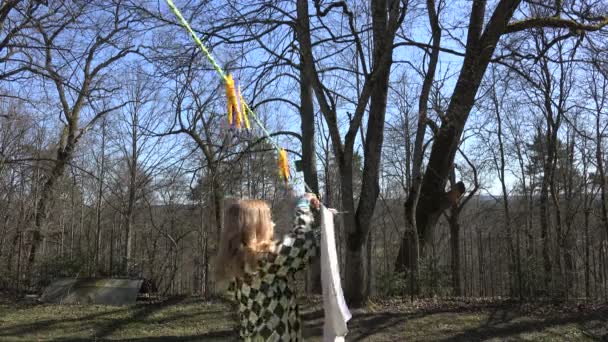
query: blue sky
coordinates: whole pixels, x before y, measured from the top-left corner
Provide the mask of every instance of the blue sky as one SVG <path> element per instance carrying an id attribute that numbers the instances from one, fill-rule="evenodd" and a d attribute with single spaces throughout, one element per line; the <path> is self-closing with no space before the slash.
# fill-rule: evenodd
<path id="1" fill-rule="evenodd" d="M 450 75 L 444 85 L 443 94 L 448 97 L 451 93 L 460 69 L 462 61 L 461 57 L 446 53 L 441 53 L 437 74 L 437 78 Z M 404 27 L 410 37 L 419 42 L 429 42 L 429 31 L 426 16 L 424 15 L 410 21 L 406 20 Z M 468 2 L 451 3 L 441 14 L 443 23 L 452 23 L 455 27 L 460 25 L 458 18 L 466 18 L 466 14 L 470 5 Z M 463 39 L 464 31 L 458 28 L 444 28 L 442 46 L 459 51 L 463 50 L 457 39 Z M 395 50 L 394 61 L 410 61 L 418 65 L 423 56 L 420 49 L 409 47 L 403 47 Z M 270 129 L 288 129 L 299 132 L 299 119 L 297 114 L 288 108 L 282 108 L 279 110 L 287 110 L 292 112 L 288 120 L 282 120 Z M 422 82 L 421 77 L 417 76 L 413 70 L 408 70 L 408 64 L 396 63 L 393 68 L 393 76 L 403 72 L 410 75 L 409 81 L 412 87 L 416 87 Z M 273 106 L 263 106 L 257 110 L 261 118 L 268 118 L 273 123 L 268 112 L 275 112 Z M 500 194 L 500 184 L 495 181 L 490 184 L 483 184 L 491 193 L 496 195 Z M 395 108 L 389 101 L 387 115 L 387 120 L 391 120 L 394 114 Z M 294 83 L 282 84 L 282 87 L 289 86 L 295 91 L 299 91 Z M 293 144 L 296 142 L 279 139 L 279 144 Z M 475 139 L 471 139 L 463 145 L 466 152 L 468 144 L 473 144 Z M 515 181 L 514 177 L 510 176 L 506 183 L 511 183 Z M 456 163 L 464 163 L 461 157 L 457 156 Z M 351 106 L 346 106 L 340 112 L 345 113 Z M 168 11 L 168 7 L 161 3 L 161 9 Z M 248 59 L 255 58 L 255 53 L 250 53 Z M 360 151 L 360 140 L 356 143 Z M 476 114 L 472 113 L 471 122 Z M 221 65 L 221 59 L 216 57 Z M 297 175 L 300 180 L 301 175 Z"/>
<path id="2" fill-rule="evenodd" d="M 466 14 L 470 5 L 469 1 L 450 2 L 442 14 L 442 22 L 445 26 L 441 46 L 461 51 L 463 50 L 457 39 L 463 39 L 462 19 L 466 19 Z M 273 103 L 261 106 L 257 110 L 260 117 L 269 123 L 268 127 L 271 132 L 280 129 L 286 129 L 299 132 L 299 114 L 289 105 Z M 399 61 L 393 67 L 393 80 L 402 73 L 406 73 L 408 77 L 408 86 L 412 88 L 412 92 L 415 96 L 417 88 L 421 82 L 421 78 L 410 65 L 401 62 L 408 61 L 419 67 L 422 56 L 421 49 L 410 47 L 403 47 L 396 50 L 394 56 L 395 61 Z M 426 14 L 415 7 L 408 16 L 403 26 L 409 37 L 419 42 L 429 42 L 429 32 Z M 441 53 L 437 77 L 440 78 L 444 75 L 451 75 L 446 81 L 442 91 L 445 97 L 450 96 L 462 62 L 462 58 L 446 53 Z M 286 96 L 296 101 L 300 91 L 294 81 L 281 81 L 269 84 L 269 88 L 260 96 Z M 185 48 L 191 48 L 195 45 L 186 32 L 182 31 L 174 31 L 178 36 L 165 38 L 174 43 L 183 44 Z M 167 19 L 175 20 L 163 0 L 149 2 L 156 5 L 150 7 L 151 12 L 160 10 Z M 221 46 L 214 51 L 216 58 L 221 65 L 230 59 L 230 48 Z M 484 185 L 492 193 L 496 195 L 500 194 L 500 187 L 495 177 L 490 177 Z M 252 79 L 245 83 L 244 94 L 248 99 L 254 93 L 253 89 L 257 80 Z M 245 55 L 249 62 L 265 58 L 264 54 L 256 50 Z M 290 148 L 298 148 L 297 141 L 281 138 L 278 143 Z M 387 120 L 394 120 L 396 108 L 394 103 L 389 101 L 387 115 Z M 465 151 L 473 146 L 476 139 L 470 139 L 464 145 Z M 343 117 L 346 111 L 353 107 L 346 104 L 339 110 Z M 167 155 L 165 148 L 148 152 Z M 163 98 L 168 102 L 172 94 L 162 94 Z M 127 59 L 131 62 L 136 62 L 139 58 L 134 57 Z M 513 183 L 515 178 L 511 176 L 507 183 Z M 471 122 L 475 121 L 475 111 L 471 116 Z M 461 158 L 457 157 L 457 164 L 463 164 Z M 195 30 L 199 30 L 195 23 L 191 23 Z M 417 107 L 417 102 L 414 98 L 413 107 Z M 297 178 L 301 180 L 301 174 L 296 174 Z M 360 141 L 356 143 L 360 150 Z M 292 161 L 297 157 L 291 156 Z M 147 70 L 146 63 L 142 63 Z M 217 79 L 218 85 L 221 80 Z"/>

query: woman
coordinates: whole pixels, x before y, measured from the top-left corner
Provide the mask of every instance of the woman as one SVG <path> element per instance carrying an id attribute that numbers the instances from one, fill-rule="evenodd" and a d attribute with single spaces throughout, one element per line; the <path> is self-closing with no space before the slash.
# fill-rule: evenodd
<path id="1" fill-rule="evenodd" d="M 293 231 L 278 243 L 274 241 L 274 227 L 269 206 L 264 201 L 254 200 L 242 200 L 230 206 L 225 213 L 225 225 L 221 238 L 217 263 L 218 279 L 225 282 L 233 280 L 235 297 L 239 305 L 240 325 L 240 337 L 246 341 L 301 341 L 301 327 L 295 293 L 287 279 L 304 268 L 315 254 L 320 238 L 319 226 L 314 214 L 318 213 L 320 202 L 313 194 L 305 194 L 296 204 Z"/>

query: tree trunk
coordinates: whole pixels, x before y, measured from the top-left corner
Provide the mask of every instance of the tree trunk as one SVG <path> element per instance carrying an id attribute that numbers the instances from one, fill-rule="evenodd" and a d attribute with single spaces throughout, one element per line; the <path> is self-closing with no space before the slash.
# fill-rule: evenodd
<path id="1" fill-rule="evenodd" d="M 371 221 L 379 191 L 379 166 L 383 141 L 384 125 L 388 87 L 395 35 L 403 20 L 406 8 L 398 2 L 392 2 L 390 6 L 387 0 L 373 0 L 371 4 L 373 43 L 372 65 L 371 72 L 365 72 L 364 86 L 358 96 L 356 108 L 343 143 L 335 106 L 328 100 L 326 91 L 316 70 L 312 53 L 309 29 L 298 32 L 301 54 L 308 72 L 312 75 L 313 88 L 322 112 L 328 125 L 335 155 L 341 176 L 341 209 L 347 212 L 343 217 L 346 233 L 346 283 L 345 294 L 352 306 L 358 306 L 364 303 L 366 295 L 364 265 L 365 267 L 364 249 L 365 241 L 371 227 Z M 361 126 L 368 102 L 369 107 L 363 159 L 364 163 L 361 190 L 358 205 L 355 212 L 352 170 L 355 138 Z M 299 1 L 298 12 L 301 16 L 307 13 L 304 1 Z M 356 44 L 361 63 L 366 63 L 361 46 Z"/>
<path id="2" fill-rule="evenodd" d="M 210 262 L 209 257 L 209 244 L 208 242 L 209 238 L 208 229 L 209 225 L 206 224 L 206 219 L 207 213 L 204 209 L 202 199 L 199 203 L 199 207 L 201 236 L 202 258 L 203 267 L 202 274 L 203 279 L 202 284 L 202 289 L 201 293 L 204 298 L 208 298 L 211 293 L 209 285 L 209 266 Z"/>
<path id="3" fill-rule="evenodd" d="M 343 218 L 346 236 L 346 243 L 345 258 L 346 262 L 345 273 L 345 286 L 344 293 L 351 306 L 361 306 L 365 300 L 364 295 L 366 291 L 364 288 L 366 283 L 364 273 L 363 242 L 364 236 L 357 234 L 356 220 L 354 212 L 355 208 L 353 199 L 352 178 L 352 169 L 340 167 L 340 191 L 342 206 L 342 210 L 345 211 Z M 342 161 L 342 164 L 352 165 L 352 163 Z"/>
<path id="4" fill-rule="evenodd" d="M 481 229 L 477 229 L 478 237 L 478 271 L 479 287 L 478 296 L 483 297 L 487 296 L 486 295 L 483 284 L 485 270 L 483 260 L 484 262 L 484 252 L 482 238 L 482 233 Z"/>
<path id="5" fill-rule="evenodd" d="M 220 241 L 221 232 L 223 229 L 223 223 L 224 201 L 224 191 L 219 179 L 217 179 L 217 175 L 214 173 L 218 171 L 213 168 L 213 173 L 212 177 L 213 179 L 212 184 L 213 188 L 212 190 L 213 204 L 214 216 L 216 231 L 216 241 Z M 216 284 L 214 281 L 214 286 Z"/>
<path id="6" fill-rule="evenodd" d="M 521 143 L 518 138 L 515 138 L 515 150 L 517 157 L 518 164 L 521 177 L 524 206 L 524 215 L 525 219 L 524 228 L 524 233 L 525 241 L 524 245 L 526 249 L 526 260 L 532 260 L 532 246 L 533 240 L 531 236 L 530 228 L 532 211 L 530 204 L 530 198 L 526 178 L 526 168 L 525 166 L 521 148 Z M 529 295 L 531 294 L 530 288 L 532 281 L 532 277 L 527 270 L 522 271 L 521 264 L 521 253 L 520 248 L 521 236 L 521 228 L 518 224 L 517 229 L 517 255 L 518 275 L 520 284 L 519 287 L 525 289 L 520 291 L 520 299 L 524 294 Z M 524 282 L 524 272 L 525 274 L 525 285 Z M 517 133 L 513 132 L 514 136 Z"/>
<path id="7" fill-rule="evenodd" d="M 48 214 L 48 207 L 51 201 L 55 184 L 63 174 L 66 166 L 71 159 L 76 142 L 75 135 L 75 127 L 70 124 L 70 128 L 66 127 L 63 132 L 60 140 L 55 163 L 42 188 L 40 196 L 36 205 L 36 209 L 34 217 L 34 226 L 31 235 L 31 239 L 24 273 L 29 276 L 36 258 L 39 245 L 42 240 L 42 230 L 46 222 Z"/>
<path id="8" fill-rule="evenodd" d="M 125 276 L 129 276 L 133 264 L 132 259 L 133 241 L 133 222 L 135 206 L 135 203 L 137 199 L 138 183 L 138 170 L 139 166 L 138 157 L 138 145 L 139 115 L 139 111 L 142 99 L 138 96 L 140 92 L 136 91 L 136 95 L 134 98 L 135 103 L 132 108 L 130 125 L 131 127 L 131 147 L 131 153 L 128 160 L 129 172 L 128 199 L 125 215 L 125 247 L 123 271 Z"/>
<path id="9" fill-rule="evenodd" d="M 462 290 L 460 276 L 460 228 L 458 217 L 453 210 L 449 218 L 450 235 L 451 253 L 451 259 L 452 287 L 453 295 L 457 297 L 462 296 Z"/>
<path id="10" fill-rule="evenodd" d="M 316 159 L 315 142 L 315 115 L 313 101 L 312 76 L 309 72 L 311 68 L 302 64 L 300 67 L 300 105 L 302 142 L 302 165 L 304 176 L 304 181 L 308 188 L 307 190 L 319 195 L 319 190 Z M 300 45 L 306 45 L 306 48 L 310 48 L 311 44 L 310 39 L 308 5 L 307 1 L 299 0 L 297 4 L 297 34 Z M 309 270 L 310 292 L 320 294 L 322 290 L 320 257 L 315 257 Z M 300 48 L 300 63 L 303 64 L 308 62 L 302 53 Z"/>
<path id="11" fill-rule="evenodd" d="M 584 241 L 585 245 L 584 264 L 584 268 L 585 296 L 586 300 L 590 298 L 590 264 L 589 262 L 590 258 L 589 253 L 590 255 L 590 247 L 589 224 L 589 219 L 591 212 L 590 208 L 585 208 L 584 215 Z"/>
<path id="12" fill-rule="evenodd" d="M 507 235 L 508 257 L 508 267 L 510 275 L 509 280 L 515 273 L 517 260 L 514 246 L 511 222 L 508 193 L 506 186 L 506 170 L 505 151 L 503 141 L 501 109 L 495 87 L 492 87 L 493 91 L 492 98 L 497 119 L 497 135 L 499 146 L 499 151 L 500 161 L 498 166 L 499 170 L 499 178 L 501 186 L 503 201 L 503 206 L 505 218 L 505 222 L 504 224 Z M 521 294 L 520 265 L 517 263 L 517 274 L 519 287 L 518 290 L 520 296 Z M 513 282 L 509 282 L 510 294 L 512 297 L 515 291 Z"/>
<path id="13" fill-rule="evenodd" d="M 549 214 L 548 205 L 548 175 L 545 174 L 542 181 L 539 202 L 539 210 L 542 247 L 542 253 L 544 273 L 543 278 L 544 289 L 546 292 L 550 292 L 552 273 L 552 263 L 549 251 L 549 246 L 550 240 L 548 235 L 549 229 L 549 225 L 548 218 Z"/>
<path id="14" fill-rule="evenodd" d="M 366 249 L 366 258 L 367 262 L 366 263 L 367 283 L 366 285 L 367 291 L 365 295 L 367 297 L 372 297 L 374 294 L 374 276 L 375 272 L 374 271 L 373 256 L 374 242 L 373 231 L 370 230 L 367 238 Z"/>
<path id="15" fill-rule="evenodd" d="M 342 178 L 342 194 L 343 210 L 350 211 L 355 215 L 349 214 L 345 215 L 347 231 L 346 273 L 347 285 L 345 293 L 352 306 L 357 307 L 364 304 L 368 292 L 366 288 L 364 249 L 367 236 L 371 229 L 371 222 L 379 192 L 379 171 L 384 132 L 385 119 L 390 72 L 392 61 L 393 44 L 395 32 L 387 32 L 387 27 L 397 21 L 396 14 L 393 7 L 390 11 L 386 0 L 372 1 L 372 28 L 374 40 L 373 45 L 374 56 L 373 69 L 376 74 L 370 94 L 370 104 L 366 135 L 364 145 L 364 161 L 361 191 L 358 205 L 355 214 L 354 207 L 352 172 L 352 145 L 341 162 L 341 174 L 346 175 L 346 180 Z"/>
<path id="16" fill-rule="evenodd" d="M 413 152 L 412 181 L 407 201 L 404 205 L 405 209 L 406 223 L 411 226 L 407 230 L 413 230 L 418 238 L 418 228 L 414 216 L 416 211 L 420 189 L 423 154 L 423 149 L 424 137 L 426 133 L 428 102 L 434 79 L 440 51 L 441 34 L 441 30 L 435 8 L 435 4 L 434 0 L 427 0 L 427 11 L 432 32 L 432 47 L 428 68 L 425 74 L 418 105 L 418 110 L 419 114 Z M 420 252 L 408 253 L 407 250 L 418 249 L 419 242 L 413 243 L 415 241 L 410 239 L 405 233 L 400 246 L 395 265 L 396 272 L 404 271 L 408 267 L 412 270 L 417 267 Z M 416 275 L 418 270 L 410 272 L 412 275 Z M 416 258 L 416 260 L 411 260 L 410 256 Z M 409 139 L 409 135 L 406 135 L 406 139 Z M 407 126 L 405 130 L 410 130 Z M 409 145 L 409 140 L 406 145 Z"/>
<path id="17" fill-rule="evenodd" d="M 106 134 L 106 121 L 104 118 L 102 125 L 101 159 L 101 162 L 99 176 L 99 186 L 97 190 L 96 209 L 96 232 L 95 249 L 94 272 L 95 276 L 100 270 L 100 261 L 101 239 L 101 223 L 102 213 L 103 191 L 103 187 L 105 175 L 105 156 Z"/>
<path id="18" fill-rule="evenodd" d="M 114 264 L 114 257 L 115 235 L 114 233 L 116 228 L 117 218 L 115 214 L 110 233 L 110 240 L 109 238 L 110 243 L 109 250 L 110 248 L 109 255 L 109 274 L 111 277 L 115 275 Z"/>
<path id="19" fill-rule="evenodd" d="M 490 294 L 492 298 L 494 298 L 496 294 L 495 287 L 495 280 L 494 282 L 496 270 L 494 266 L 490 270 Z M 493 248 L 492 241 L 492 237 L 490 232 L 487 239 L 488 243 L 489 261 L 492 265 L 496 265 L 496 262 L 492 252 Z"/>
<path id="20" fill-rule="evenodd" d="M 605 230 L 606 235 L 608 238 L 608 209 L 606 185 L 606 177 L 605 173 L 604 164 L 603 138 L 601 116 L 598 112 L 596 115 L 596 155 L 597 171 L 599 175 L 600 198 L 601 212 L 601 223 Z"/>
<path id="21" fill-rule="evenodd" d="M 485 18 L 485 1 L 474 1 L 469 26 L 464 61 L 442 124 L 435 136 L 428 162 L 422 181 L 420 200 L 416 213 L 418 230 L 424 238 L 423 243 L 430 241 L 431 231 L 434 227 L 439 217 L 441 208 L 435 199 L 444 191 L 449 171 L 452 166 L 464 127 L 474 104 L 476 94 L 499 39 L 506 30 L 509 21 L 521 1 L 500 1 L 486 26 L 483 30 L 483 18 Z"/>
<path id="22" fill-rule="evenodd" d="M 127 213 L 125 223 L 125 247 L 122 265 L 122 271 L 121 271 L 124 276 L 129 276 L 131 271 L 132 259 L 132 241 L 133 231 L 132 226 L 133 218 L 132 209 L 129 209 L 130 213 Z"/>
<path id="23" fill-rule="evenodd" d="M 418 231 L 414 228 L 416 227 L 415 220 L 415 215 L 411 214 L 410 215 L 413 221 L 414 222 L 409 223 L 409 233 L 406 232 L 406 236 L 409 236 L 409 240 L 406 242 L 405 246 L 407 246 L 409 252 L 408 253 L 409 281 L 410 299 L 413 303 L 414 298 L 419 295 L 420 289 L 418 282 L 419 277 L 420 261 L 420 253 Z M 412 208 L 408 208 L 413 212 L 414 210 L 414 206 Z"/>

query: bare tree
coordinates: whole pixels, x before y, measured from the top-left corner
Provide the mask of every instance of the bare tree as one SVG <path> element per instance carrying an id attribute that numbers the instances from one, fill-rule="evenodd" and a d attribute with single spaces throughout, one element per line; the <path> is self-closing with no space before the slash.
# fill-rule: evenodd
<path id="1" fill-rule="evenodd" d="M 15 64 L 10 62 L 23 58 L 27 58 L 30 52 L 27 49 L 27 45 L 28 35 L 35 29 L 36 23 L 44 22 L 52 17 L 56 9 L 52 7 L 45 10 L 42 1 L 31 0 L 7 0 L 0 3 L 0 63 L 8 67 L 3 69 L 0 73 L 0 80 L 5 79 L 9 79 L 22 73 L 27 68 L 23 65 Z"/>
<path id="2" fill-rule="evenodd" d="M 502 202 L 504 213 L 504 222 L 506 234 L 508 251 L 510 280 L 512 275 L 517 274 L 518 295 L 522 296 L 522 290 L 521 269 L 519 251 L 519 228 L 517 228 L 516 238 L 518 243 L 516 250 L 512 225 L 512 221 L 511 212 L 509 204 L 509 194 L 507 189 L 506 170 L 507 166 L 506 157 L 506 147 L 503 126 L 503 112 L 505 112 L 505 96 L 509 93 L 505 90 L 509 87 L 508 81 L 503 74 L 504 88 L 498 90 L 496 85 L 500 83 L 496 68 L 493 67 L 489 76 L 489 81 L 491 106 L 496 117 L 496 137 L 498 144 L 498 156 L 493 152 L 493 158 L 494 166 L 498 172 L 498 178 L 500 182 L 502 195 Z M 511 295 L 515 295 L 515 284 L 510 282 L 510 291 Z"/>
<path id="3" fill-rule="evenodd" d="M 513 20 L 514 13 L 520 6 L 522 2 L 517 0 L 500 0 L 490 15 L 486 16 L 487 5 L 486 1 L 473 1 L 469 21 L 463 63 L 447 110 L 433 142 L 427 166 L 422 181 L 416 216 L 416 221 L 419 232 L 424 236 L 428 236 L 435 225 L 442 210 L 436 198 L 443 193 L 450 169 L 453 163 L 459 142 L 467 120 L 475 102 L 475 98 L 486 70 L 502 37 L 505 35 L 523 31 L 538 27 L 565 27 L 573 30 L 592 31 L 602 29 L 606 24 L 606 15 L 602 14 L 592 18 L 586 17 L 580 18 L 581 22 L 561 17 L 564 11 L 561 1 L 555 2 L 555 16 L 533 16 L 523 19 Z M 490 17 L 488 21 L 484 22 L 486 17 Z"/>
<path id="4" fill-rule="evenodd" d="M 121 157 L 117 175 L 118 183 L 114 190 L 114 194 L 118 196 L 120 205 L 119 210 L 124 219 L 125 243 L 122 258 L 121 271 L 125 274 L 130 274 L 133 270 L 133 242 L 135 214 L 143 203 L 144 197 L 150 196 L 152 177 L 161 164 L 171 161 L 172 158 L 163 156 L 163 151 L 168 147 L 160 145 L 160 139 L 151 133 L 156 131 L 163 121 L 159 119 L 163 112 L 163 107 L 159 100 L 159 93 L 155 88 L 154 80 L 146 76 L 142 69 L 133 67 L 133 76 L 125 77 L 123 81 L 124 87 L 123 102 L 128 104 L 122 108 L 120 120 L 117 121 L 118 129 L 121 133 L 117 137 Z"/>
<path id="5" fill-rule="evenodd" d="M 606 125 L 602 120 L 608 101 L 608 78 L 606 73 L 603 73 L 596 62 L 590 74 L 591 80 L 589 84 L 589 90 L 594 106 L 593 110 L 595 117 L 595 160 L 597 168 L 600 197 L 601 217 L 602 225 L 606 232 L 606 236 L 608 236 L 608 199 L 606 187 L 606 178 L 604 160 L 604 153 L 603 140 L 605 136 Z"/>
<path id="6" fill-rule="evenodd" d="M 117 61 L 136 51 L 132 42 L 126 38 L 137 19 L 133 14 L 126 11 L 122 3 L 112 3 L 112 8 L 102 5 L 95 7 L 91 5 L 76 5 L 69 7 L 59 3 L 57 11 L 53 18 L 61 24 L 46 25 L 36 19 L 33 24 L 43 47 L 39 57 L 31 61 L 23 61 L 25 70 L 49 80 L 54 86 L 60 103 L 62 127 L 53 167 L 47 175 L 40 197 L 37 201 L 28 255 L 27 267 L 28 271 L 35 261 L 38 248 L 41 242 L 54 187 L 58 180 L 63 174 L 67 165 L 71 160 L 79 140 L 95 123 L 106 114 L 125 105 L 121 103 L 91 115 L 88 121 L 82 122 L 88 103 L 105 94 L 114 92 L 112 87 L 107 88 L 108 72 Z M 66 59 L 78 58 L 81 63 L 73 70 L 64 67 Z M 86 40 L 77 42 L 63 39 L 64 35 L 71 35 L 76 30 L 81 32 L 78 36 Z M 72 50 L 73 56 L 68 57 L 58 52 L 66 49 Z M 87 42 L 83 31 L 89 31 L 94 40 Z M 85 15 L 90 11 L 95 11 L 99 14 L 93 18 Z M 91 18 L 88 22 L 84 18 Z"/>
<path id="7" fill-rule="evenodd" d="M 319 1 L 315 1 L 316 17 L 321 21 L 335 9 L 340 9 L 347 17 L 356 48 L 357 64 L 363 75 L 363 86 L 358 94 L 354 113 L 350 119 L 346 135 L 343 142 L 338 120 L 336 103 L 323 83 L 313 52 L 310 40 L 310 28 L 302 27 L 302 32 L 298 35 L 305 73 L 311 78 L 314 91 L 322 113 L 329 129 L 334 154 L 340 171 L 341 185 L 341 200 L 342 210 L 348 212 L 343 216 L 347 233 L 346 263 L 346 283 L 345 294 L 353 306 L 363 305 L 368 290 L 361 284 L 366 284 L 364 247 L 371 228 L 370 224 L 379 190 L 379 170 L 383 136 L 388 86 L 395 36 L 405 16 L 407 9 L 407 2 L 379 0 L 371 3 L 372 32 L 373 40 L 371 69 L 365 59 L 366 54 L 363 50 L 353 14 L 345 2 L 331 4 L 324 9 Z M 353 191 L 353 167 L 354 145 L 358 133 L 368 104 L 369 110 L 364 146 L 363 181 L 357 207 Z M 305 7 L 297 11 L 302 15 L 309 12 Z M 306 7 L 307 2 L 300 2 L 299 6 Z"/>

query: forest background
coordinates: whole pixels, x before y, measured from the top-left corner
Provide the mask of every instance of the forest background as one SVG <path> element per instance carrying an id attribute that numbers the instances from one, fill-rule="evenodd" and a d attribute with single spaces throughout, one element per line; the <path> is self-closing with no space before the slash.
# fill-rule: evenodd
<path id="1" fill-rule="evenodd" d="M 214 295 L 213 262 L 225 204 L 237 198 L 261 198 L 270 202 L 281 234 L 290 229 L 290 195 L 304 190 L 304 182 L 321 195 L 325 204 L 342 212 L 337 222 L 342 275 L 348 302 L 355 308 L 371 297 L 402 295 L 416 297 L 451 296 L 608 300 L 608 200 L 606 196 L 606 130 L 608 123 L 608 4 L 603 1 L 445 1 L 441 0 L 305 1 L 175 1 L 222 66 L 241 82 L 243 94 L 293 162 L 301 160 L 302 168 L 286 186 L 278 177 L 276 151 L 259 129 L 234 131 L 227 125 L 223 84 L 163 1 L 47 1 L 5 0 L 0 7 L 0 289 L 14 293 L 37 291 L 57 277 L 129 276 L 150 279 L 162 294 Z M 319 292 L 318 265 L 304 278 L 307 291 Z"/>

